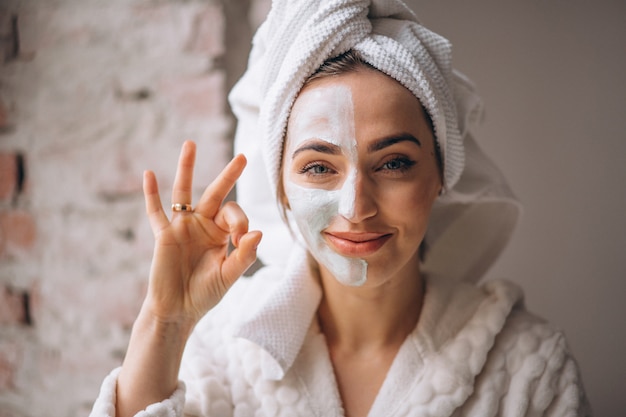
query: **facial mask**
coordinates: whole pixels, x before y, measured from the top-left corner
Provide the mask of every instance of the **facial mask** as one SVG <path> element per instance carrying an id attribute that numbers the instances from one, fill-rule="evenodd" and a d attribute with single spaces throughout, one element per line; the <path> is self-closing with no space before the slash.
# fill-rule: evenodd
<path id="1" fill-rule="evenodd" d="M 291 212 L 313 256 L 327 268 L 338 281 L 346 285 L 357 286 L 363 285 L 367 279 L 367 265 L 366 260 L 342 256 L 329 247 L 323 237 L 321 232 L 328 227 L 336 216 L 340 215 L 349 219 L 354 216 L 357 156 L 352 95 L 349 87 L 339 86 L 306 90 L 298 99 L 291 116 L 288 135 L 289 139 L 286 164 L 290 166 L 293 153 L 304 141 L 312 139 L 322 140 L 339 147 L 349 160 L 349 171 L 340 189 L 330 190 L 305 187 L 294 183 L 290 175 L 298 175 L 291 172 L 284 180 L 285 191 L 289 200 Z"/>
<path id="2" fill-rule="evenodd" d="M 362 259 L 345 257 L 333 251 L 324 240 L 321 233 L 330 223 L 331 219 L 337 215 L 344 189 L 331 191 L 301 187 L 291 183 L 286 187 L 290 200 L 290 204 L 293 216 L 313 256 L 327 268 L 340 283 L 352 286 L 359 286 L 365 283 L 367 278 L 367 262 Z"/>

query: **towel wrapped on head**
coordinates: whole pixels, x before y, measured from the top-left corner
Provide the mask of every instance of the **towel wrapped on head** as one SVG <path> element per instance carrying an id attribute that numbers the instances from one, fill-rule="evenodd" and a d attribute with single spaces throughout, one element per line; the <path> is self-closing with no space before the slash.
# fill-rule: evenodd
<path id="1" fill-rule="evenodd" d="M 435 204 L 426 238 L 426 253 L 424 268 L 426 272 L 458 280 L 477 281 L 483 276 L 509 240 L 521 210 L 499 171 L 480 150 L 471 137 L 469 126 L 480 118 L 482 105 L 470 81 L 452 69 L 451 45 L 448 40 L 422 26 L 413 12 L 400 0 L 274 0 L 267 18 L 255 35 L 247 71 L 228 97 L 238 121 L 234 152 L 246 154 L 249 164 L 237 186 L 238 202 L 249 216 L 251 227 L 263 230 L 266 236 L 258 251 L 259 257 L 264 264 L 280 265 L 285 263 L 294 238 L 282 220 L 276 198 L 276 193 L 285 133 L 290 110 L 305 81 L 327 60 L 338 56 L 353 49 L 370 65 L 398 81 L 417 97 L 432 119 L 436 141 L 443 161 L 444 193 Z"/>

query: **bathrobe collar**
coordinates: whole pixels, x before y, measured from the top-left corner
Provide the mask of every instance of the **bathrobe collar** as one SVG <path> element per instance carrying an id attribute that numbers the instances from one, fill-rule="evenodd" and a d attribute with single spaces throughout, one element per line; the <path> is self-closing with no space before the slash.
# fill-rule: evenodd
<path id="1" fill-rule="evenodd" d="M 522 301 L 522 292 L 516 285 L 501 281 L 492 281 L 480 287 L 467 283 L 459 283 L 439 277 L 426 278 L 426 292 L 422 311 L 416 328 L 407 338 L 398 354 L 399 359 L 394 362 L 387 379 L 394 374 L 403 375 L 410 369 L 413 376 L 418 375 L 417 384 L 433 385 L 433 381 L 440 381 L 441 388 L 447 384 L 457 385 L 456 395 L 465 398 L 470 394 L 474 378 L 482 369 L 489 351 L 514 306 Z M 319 327 L 314 319 L 322 296 L 321 286 L 308 261 L 306 251 L 298 246 L 293 249 L 283 277 L 276 280 L 277 268 L 269 268 L 262 270 L 252 279 L 259 280 L 256 284 L 266 287 L 271 285 L 266 297 L 251 305 L 236 327 L 234 336 L 249 340 L 263 349 L 261 368 L 263 377 L 270 380 L 281 380 L 293 365 L 310 331 L 319 332 Z M 392 383 L 387 381 L 380 391 L 393 391 Z M 446 385 L 445 392 L 453 388 Z"/>

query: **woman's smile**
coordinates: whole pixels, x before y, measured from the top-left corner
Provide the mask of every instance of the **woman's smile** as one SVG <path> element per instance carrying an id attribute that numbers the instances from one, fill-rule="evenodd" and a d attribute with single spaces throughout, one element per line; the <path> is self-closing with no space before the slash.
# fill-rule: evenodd
<path id="1" fill-rule="evenodd" d="M 384 246 L 393 235 L 391 234 L 374 233 L 368 232 L 361 233 L 330 231 L 324 231 L 323 236 L 331 248 L 343 256 L 364 258 L 375 253 Z"/>

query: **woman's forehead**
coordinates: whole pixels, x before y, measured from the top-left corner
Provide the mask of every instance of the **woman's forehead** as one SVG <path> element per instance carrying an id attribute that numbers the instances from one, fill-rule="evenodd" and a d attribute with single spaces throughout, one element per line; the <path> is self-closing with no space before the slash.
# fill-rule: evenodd
<path id="1" fill-rule="evenodd" d="M 346 106 L 352 106 L 352 91 L 351 86 L 336 79 L 336 82 L 320 83 L 311 84 L 303 89 L 297 97 L 292 109 L 292 115 L 295 113 L 306 112 L 307 117 L 326 116 L 330 113 L 335 112 Z"/>
<path id="2" fill-rule="evenodd" d="M 292 148 L 312 139 L 322 140 L 337 146 L 355 144 L 354 121 L 352 94 L 348 86 L 340 84 L 327 86 L 323 85 L 304 90 L 292 111 L 287 133 L 288 148 Z"/>
<path id="3" fill-rule="evenodd" d="M 290 136 L 297 136 L 311 129 L 341 130 L 341 126 L 363 134 L 357 136 L 372 137 L 381 137 L 400 132 L 409 132 L 417 136 L 424 136 L 424 127 L 428 127 L 419 101 L 414 95 L 395 80 L 375 70 L 364 70 L 318 79 L 304 87 L 295 102 L 288 123 L 288 141 Z"/>

